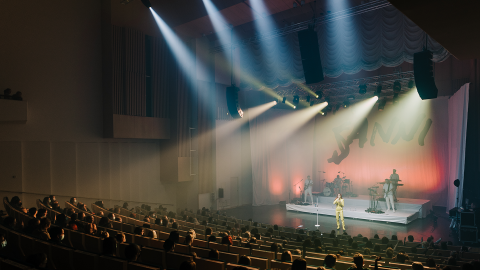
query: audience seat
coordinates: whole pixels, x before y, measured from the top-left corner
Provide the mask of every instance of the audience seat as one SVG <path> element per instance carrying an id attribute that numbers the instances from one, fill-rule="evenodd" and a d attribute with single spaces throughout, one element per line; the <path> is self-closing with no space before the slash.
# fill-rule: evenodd
<path id="1" fill-rule="evenodd" d="M 199 257 L 208 258 L 210 250 L 204 248 L 193 246 L 190 247 L 190 252 L 195 252 Z"/>
<path id="2" fill-rule="evenodd" d="M 106 256 L 100 256 L 99 259 L 99 269 L 120 270 L 127 270 L 127 261 L 112 257 Z"/>
<path id="3" fill-rule="evenodd" d="M 259 268 L 261 270 L 269 269 L 269 265 L 268 260 L 267 258 L 262 258 L 251 256 L 250 255 L 251 262 L 251 266 Z"/>
<path id="4" fill-rule="evenodd" d="M 34 253 L 34 247 L 35 239 L 31 237 L 24 235 L 20 235 L 20 245 L 24 255 L 27 256 Z M 8 243 L 8 244 L 13 242 L 7 241 Z"/>
<path id="5" fill-rule="evenodd" d="M 162 250 L 146 247 L 145 246 L 142 250 L 140 257 L 142 261 L 142 262 L 160 267 L 162 269 L 163 269 L 165 260 L 165 252 Z"/>
<path id="6" fill-rule="evenodd" d="M 244 267 L 249 270 L 258 270 L 258 268 L 245 266 L 244 265 L 232 264 L 228 263 L 226 266 L 226 269 L 228 270 L 232 270 L 236 267 L 240 267 L 238 266 Z"/>
<path id="7" fill-rule="evenodd" d="M 291 262 L 283 262 L 275 260 L 272 260 L 270 263 L 270 269 L 273 270 L 289 270 L 291 268 L 292 264 Z"/>
<path id="8" fill-rule="evenodd" d="M 69 270 L 73 270 L 71 263 L 73 260 L 73 249 L 53 244 L 50 245 L 51 251 L 51 258 L 56 269 Z"/>
<path id="9" fill-rule="evenodd" d="M 308 265 L 310 265 L 323 266 L 324 260 L 323 258 L 319 258 L 313 257 L 305 256 L 305 260 L 306 260 Z"/>
<path id="10" fill-rule="evenodd" d="M 210 270 L 224 270 L 225 267 L 224 262 L 213 260 L 197 257 L 196 259 L 195 257 L 196 269 L 203 270 L 201 269 Z"/>
<path id="11" fill-rule="evenodd" d="M 212 242 L 209 242 L 208 244 L 208 248 L 212 249 L 216 249 L 220 251 L 229 251 L 229 246 L 227 245 L 220 244 Z"/>
<path id="12" fill-rule="evenodd" d="M 150 246 L 150 240 L 149 238 L 137 235 L 134 235 L 134 239 L 133 243 L 134 243 L 143 247 L 146 246 Z"/>
<path id="13" fill-rule="evenodd" d="M 250 250 L 249 248 L 245 248 L 241 247 L 230 246 L 229 248 L 229 252 L 234 253 L 236 253 L 240 255 L 240 256 L 243 255 L 250 255 Z"/>
<path id="14" fill-rule="evenodd" d="M 71 230 L 69 230 L 69 236 L 70 242 L 73 247 L 73 248 L 78 249 L 85 250 L 84 241 L 84 234 L 77 231 Z"/>
<path id="15" fill-rule="evenodd" d="M 133 262 L 129 262 L 131 263 L 128 263 L 127 268 L 129 270 L 160 270 L 161 268 L 150 266 L 145 265 Z"/>
<path id="16" fill-rule="evenodd" d="M 343 261 L 338 261 L 338 259 L 335 265 L 335 269 L 338 270 L 346 270 L 353 265 L 353 263 L 351 259 L 349 262 Z"/>
<path id="17" fill-rule="evenodd" d="M 75 250 L 73 253 L 73 268 L 76 270 L 83 270 L 87 269 L 92 270 L 99 270 L 99 256 L 95 254 L 83 251 Z"/>
<path id="18" fill-rule="evenodd" d="M 151 239 L 150 240 L 150 247 L 159 249 L 163 249 L 164 240 L 163 242 L 163 240 Z"/>
<path id="19" fill-rule="evenodd" d="M 103 249 L 103 239 L 99 237 L 87 234 L 84 234 L 84 242 L 85 250 L 98 254 L 101 254 Z"/>
<path id="20" fill-rule="evenodd" d="M 6 259 L 1 259 L 0 262 L 0 269 L 5 270 L 23 270 L 32 269 L 31 266 L 30 266 L 16 262 Z"/>
<path id="21" fill-rule="evenodd" d="M 166 261 L 166 265 L 165 265 L 167 269 L 178 269 L 182 262 L 190 260 L 192 260 L 192 256 L 187 254 L 175 253 L 169 252 L 165 254 Z"/>
<path id="22" fill-rule="evenodd" d="M 239 257 L 240 257 L 239 254 L 226 252 L 219 252 L 219 259 L 227 263 L 234 263 L 234 264 L 238 263 Z"/>
<path id="23" fill-rule="evenodd" d="M 46 254 L 48 259 L 47 262 L 47 267 L 51 268 L 52 269 L 56 269 L 52 259 L 51 246 L 48 242 L 46 242 L 39 240 L 35 240 L 34 247 L 34 253 L 44 253 Z"/>

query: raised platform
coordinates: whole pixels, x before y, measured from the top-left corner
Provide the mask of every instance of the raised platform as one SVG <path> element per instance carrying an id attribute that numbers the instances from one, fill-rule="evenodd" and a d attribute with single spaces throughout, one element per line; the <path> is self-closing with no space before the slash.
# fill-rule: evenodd
<path id="1" fill-rule="evenodd" d="M 394 223 L 407 224 L 418 218 L 425 218 L 432 207 L 431 202 L 427 200 L 398 198 L 398 202 L 394 204 L 397 210 L 394 214 L 392 211 L 381 214 L 368 213 L 364 211 L 369 207 L 369 197 L 361 194 L 360 196 L 351 198 L 344 198 L 345 202 L 344 213 L 344 218 L 350 218 L 367 220 Z M 318 198 L 318 208 L 313 205 L 304 205 L 286 204 L 286 210 L 316 214 L 318 209 L 318 215 L 324 215 L 335 216 L 335 205 L 333 205 L 334 197 L 329 197 L 318 196 L 313 199 L 316 204 Z M 378 208 L 384 211 L 386 210 L 386 202 L 379 202 L 379 206 Z"/>

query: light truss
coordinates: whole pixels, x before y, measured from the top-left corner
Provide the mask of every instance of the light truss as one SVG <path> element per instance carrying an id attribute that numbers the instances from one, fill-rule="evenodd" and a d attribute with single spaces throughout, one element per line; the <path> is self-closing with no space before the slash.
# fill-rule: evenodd
<path id="1" fill-rule="evenodd" d="M 231 47 L 239 47 L 254 43 L 257 43 L 263 40 L 266 40 L 286 35 L 300 31 L 308 28 L 309 25 L 320 25 L 339 20 L 386 7 L 391 6 L 391 4 L 386 0 L 372 0 L 372 1 L 347 9 L 333 13 L 325 15 L 277 29 L 268 33 L 259 34 L 249 38 L 241 40 L 239 40 L 235 43 L 225 44 L 217 46 L 212 49 L 212 52 L 220 52 L 226 50 L 230 50 Z"/>
<path id="2" fill-rule="evenodd" d="M 380 98 L 389 98 L 393 97 L 393 85 L 397 80 L 401 85 L 400 95 L 401 94 L 409 90 L 408 85 L 409 81 L 414 80 L 414 71 L 407 71 L 405 72 L 398 72 L 390 74 L 376 76 L 350 80 L 340 81 L 336 82 L 311 85 L 308 86 L 313 92 L 322 91 L 322 99 L 316 99 L 311 97 L 315 103 L 320 103 L 324 101 L 327 96 L 330 99 L 329 104 L 341 103 L 349 97 L 353 97 L 356 102 L 373 96 L 375 90 L 378 85 L 382 85 L 382 92 Z M 293 84 L 291 87 L 273 89 L 279 96 L 288 97 L 296 95 L 300 96 L 301 100 L 310 94 L 301 87 Z M 359 94 L 359 86 L 364 84 L 367 86 L 367 90 L 366 94 Z"/>

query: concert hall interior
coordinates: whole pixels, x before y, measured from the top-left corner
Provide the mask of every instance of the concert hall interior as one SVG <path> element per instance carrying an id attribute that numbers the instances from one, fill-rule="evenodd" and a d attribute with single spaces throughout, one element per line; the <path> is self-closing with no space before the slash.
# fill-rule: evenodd
<path id="1" fill-rule="evenodd" d="M 447 270 L 468 270 L 479 266 L 480 182 L 480 40 L 479 1 L 359 0 L 92 0 L 4 1 L 0 1 L 0 192 L 4 202 L 0 207 L 0 269 L 192 269 L 239 270 L 242 265 L 260 269 L 307 269 L 321 267 L 348 270 L 358 252 L 365 256 L 365 267 L 373 269 L 376 256 L 386 267 L 419 270 L 418 263 Z M 336 268 L 323 263 L 328 254 L 338 255 Z M 285 261 L 282 254 L 289 250 L 294 256 Z"/>

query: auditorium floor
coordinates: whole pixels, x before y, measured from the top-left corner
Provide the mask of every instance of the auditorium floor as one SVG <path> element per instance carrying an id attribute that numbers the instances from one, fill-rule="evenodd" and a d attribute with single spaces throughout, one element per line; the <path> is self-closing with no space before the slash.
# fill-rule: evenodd
<path id="1" fill-rule="evenodd" d="M 450 220 L 447 213 L 435 213 L 438 217 L 436 226 L 431 218 L 418 219 L 407 225 L 370 221 L 351 219 L 345 219 L 347 232 L 351 235 L 356 235 L 361 234 L 369 238 L 377 234 L 381 237 L 386 236 L 389 238 L 396 233 L 399 240 L 412 234 L 417 242 L 423 237 L 426 240 L 432 234 L 436 240 L 441 237 L 443 241 L 451 241 L 455 244 L 459 244 L 458 237 L 456 234 L 452 234 L 449 228 Z M 286 211 L 285 205 L 273 205 L 269 206 L 244 206 L 220 211 L 225 212 L 227 215 L 242 219 L 247 219 L 251 218 L 255 221 L 263 223 L 277 224 L 282 226 L 297 227 L 301 225 L 310 230 L 315 230 L 316 216 L 317 215 L 290 211 Z M 320 232 L 324 233 L 336 229 L 336 217 L 319 215 Z"/>

